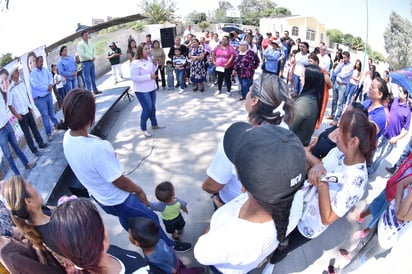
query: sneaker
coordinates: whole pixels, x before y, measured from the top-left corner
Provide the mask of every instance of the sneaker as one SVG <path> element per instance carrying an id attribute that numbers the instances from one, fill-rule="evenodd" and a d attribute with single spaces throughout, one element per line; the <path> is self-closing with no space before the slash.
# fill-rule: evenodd
<path id="1" fill-rule="evenodd" d="M 392 174 L 395 173 L 396 169 L 396 167 L 394 166 L 392 167 L 385 167 L 385 170 L 388 172 Z"/>
<path id="2" fill-rule="evenodd" d="M 25 165 L 25 169 L 31 169 L 37 164 L 35 163 L 30 162 Z"/>
<path id="3" fill-rule="evenodd" d="M 48 147 L 49 144 L 47 143 L 41 143 L 43 144 L 39 144 L 39 148 L 43 149 L 44 148 Z"/>
<path id="4" fill-rule="evenodd" d="M 34 155 L 38 157 L 41 155 L 39 151 L 37 150 L 33 152 Z"/>
<path id="5" fill-rule="evenodd" d="M 227 97 L 231 97 L 231 92 L 226 91 L 228 92 L 226 92 Z"/>
<path id="6" fill-rule="evenodd" d="M 354 210 L 354 212 L 356 217 L 356 221 L 360 224 L 364 222 L 364 218 L 362 218 L 360 217 L 361 213 L 356 207 Z"/>
<path id="7" fill-rule="evenodd" d="M 222 93 L 220 90 L 218 90 L 213 94 L 216 96 L 217 96 Z"/>
<path id="8" fill-rule="evenodd" d="M 142 131 L 143 135 L 146 137 L 152 137 L 152 133 L 150 133 L 150 132 L 146 130 L 147 131 Z"/>
<path id="9" fill-rule="evenodd" d="M 180 87 L 178 93 L 181 94 L 185 92 L 185 90 L 181 88 Z"/>
<path id="10" fill-rule="evenodd" d="M 47 137 L 49 142 L 50 142 L 54 140 L 54 137 L 51 135 L 50 135 Z"/>
<path id="11" fill-rule="evenodd" d="M 177 252 L 186 252 L 192 249 L 192 245 L 190 243 L 184 242 L 174 242 L 173 247 L 173 249 Z"/>
<path id="12" fill-rule="evenodd" d="M 101 92 L 103 91 L 95 90 L 93 93 L 96 95 L 103 93 Z"/>
<path id="13" fill-rule="evenodd" d="M 175 86 L 175 87 L 179 87 L 180 85 L 178 82 Z"/>
<path id="14" fill-rule="evenodd" d="M 163 125 L 156 125 L 151 127 L 153 129 L 162 129 L 166 127 Z"/>
<path id="15" fill-rule="evenodd" d="M 359 239 L 363 239 L 368 233 L 367 234 L 364 230 L 360 230 L 360 231 L 355 232 L 353 236 L 353 238 L 357 240 Z"/>

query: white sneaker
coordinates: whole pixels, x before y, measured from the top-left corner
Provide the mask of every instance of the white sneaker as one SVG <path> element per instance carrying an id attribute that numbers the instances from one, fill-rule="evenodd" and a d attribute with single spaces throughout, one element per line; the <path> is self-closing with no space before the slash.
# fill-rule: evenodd
<path id="1" fill-rule="evenodd" d="M 146 130 L 147 131 L 142 131 L 143 135 L 146 137 L 152 137 L 152 133 Z"/>
<path id="2" fill-rule="evenodd" d="M 227 97 L 231 97 L 231 92 L 226 92 Z"/>
<path id="3" fill-rule="evenodd" d="M 222 92 L 218 90 L 213 94 L 216 96 L 217 96 L 222 93 Z"/>
<path id="4" fill-rule="evenodd" d="M 178 93 L 181 94 L 185 92 L 185 90 L 181 88 L 180 87 Z"/>

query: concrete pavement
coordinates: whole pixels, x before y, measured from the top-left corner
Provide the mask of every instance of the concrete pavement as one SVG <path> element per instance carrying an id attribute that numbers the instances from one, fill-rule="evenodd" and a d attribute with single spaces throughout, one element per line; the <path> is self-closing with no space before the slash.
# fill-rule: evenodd
<path id="1" fill-rule="evenodd" d="M 139 124 L 141 107 L 135 97 L 131 102 L 122 99 L 114 108 L 104 124 L 103 131 L 116 150 L 118 157 L 125 167 L 125 174 L 144 189 L 150 200 L 155 200 L 154 191 L 155 185 L 165 180 L 169 180 L 175 185 L 176 195 L 188 202 L 189 214 L 184 216 L 187 223 L 182 238 L 194 245 L 208 224 L 213 208 L 210 195 L 201 190 L 201 185 L 206 177 L 206 170 L 214 155 L 217 143 L 230 124 L 237 121 L 246 121 L 247 117 L 243 102 L 237 101 L 238 96 L 235 91 L 232 97 L 216 98 L 213 94 L 217 88 L 206 88 L 204 93 L 194 92 L 190 86 L 184 94 L 178 94 L 176 89 L 172 91 L 160 89 L 157 93 L 157 115 L 159 124 L 166 125 L 165 129 L 155 130 L 152 138 L 145 138 L 140 134 Z M 356 246 L 356 241 L 352 240 L 352 234 L 361 228 L 356 222 L 353 212 L 348 214 L 333 224 L 320 236 L 296 250 L 275 267 L 273 273 L 325 273 L 330 260 L 337 266 L 343 266 L 346 261 L 339 256 L 338 250 L 342 247 L 350 249 Z M 412 273 L 407 257 L 412 232 L 408 231 L 400 242 L 384 258 L 372 259 L 365 263 L 356 273 L 374 272 L 381 273 Z M 398 146 L 382 164 L 375 176 L 370 181 L 367 198 L 359 203 L 356 208 L 363 209 L 383 189 L 389 176 L 383 168 L 394 163 L 409 140 L 409 135 L 399 142 Z M 128 240 L 128 236 L 114 216 L 110 216 L 101 211 L 113 244 L 129 249 L 137 250 Z M 110 72 L 98 80 L 99 90 L 114 87 Z M 198 265 L 191 252 L 179 253 L 179 257 L 188 265 Z M 123 72 L 127 80 L 129 74 L 128 62 L 123 64 Z M 132 85 L 130 81 L 126 80 L 116 85 Z M 325 120 L 321 130 L 328 126 L 329 121 Z M 262 273 L 260 268 L 251 273 Z M 363 226 L 369 222 L 367 218 Z"/>

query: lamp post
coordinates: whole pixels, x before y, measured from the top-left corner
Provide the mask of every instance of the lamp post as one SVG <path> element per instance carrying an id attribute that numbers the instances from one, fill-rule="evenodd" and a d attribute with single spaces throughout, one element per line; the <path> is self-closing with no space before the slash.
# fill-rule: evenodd
<path id="1" fill-rule="evenodd" d="M 366 52 L 368 40 L 368 27 L 369 23 L 368 12 L 368 0 L 365 0 L 366 8 L 366 33 L 364 49 L 364 53 L 363 68 L 363 72 L 365 72 L 366 66 L 366 57 L 367 53 Z"/>

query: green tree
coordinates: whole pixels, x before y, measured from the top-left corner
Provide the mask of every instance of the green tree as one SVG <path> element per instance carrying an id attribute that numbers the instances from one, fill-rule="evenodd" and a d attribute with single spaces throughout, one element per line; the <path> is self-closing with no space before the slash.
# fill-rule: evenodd
<path id="1" fill-rule="evenodd" d="M 203 21 L 198 24 L 198 25 L 202 30 L 203 31 L 209 27 L 210 25 L 210 23 L 206 21 Z"/>
<path id="2" fill-rule="evenodd" d="M 185 17 L 185 21 L 188 23 L 197 24 L 203 21 L 207 21 L 207 15 L 203 12 L 198 12 L 194 11 L 190 13 Z"/>
<path id="3" fill-rule="evenodd" d="M 352 44 L 352 40 L 353 42 L 354 36 L 352 34 L 346 33 L 348 34 L 344 34 L 343 37 L 342 44 L 347 46 L 351 46 Z"/>
<path id="4" fill-rule="evenodd" d="M 343 34 L 340 30 L 336 29 L 329 29 L 331 30 L 327 30 L 327 36 L 328 36 L 330 41 L 333 42 L 338 43 L 342 43 L 343 39 Z"/>
<path id="5" fill-rule="evenodd" d="M 174 22 L 175 20 L 176 2 L 173 0 L 143 0 L 142 4 L 143 14 L 148 17 L 146 20 L 149 24 L 155 24 L 162 23 L 167 21 L 170 22 Z"/>
<path id="6" fill-rule="evenodd" d="M 383 54 L 377 51 L 371 51 L 373 52 L 369 55 L 374 61 L 375 62 L 377 63 L 382 62 L 387 62 L 387 60 L 383 55 Z"/>
<path id="7" fill-rule="evenodd" d="M 240 6 L 239 4 L 239 8 L 241 15 L 241 19 L 244 24 L 258 26 L 259 24 L 260 18 L 265 17 L 276 16 L 280 15 L 278 13 L 284 11 L 280 9 L 276 10 L 276 4 L 269 0 L 242 0 Z"/>
<path id="8" fill-rule="evenodd" d="M 350 45 L 351 49 L 358 51 L 363 51 L 365 48 L 365 43 L 361 37 L 354 37 L 352 40 Z"/>
<path id="9" fill-rule="evenodd" d="M 0 58 L 0 67 L 2 67 L 8 64 L 14 60 L 19 58 L 17 57 L 12 57 L 12 54 L 10 53 L 5 53 L 7 54 L 2 54 L 2 56 Z"/>
<path id="10" fill-rule="evenodd" d="M 385 49 L 388 54 L 387 62 L 396 70 L 412 66 L 412 57 L 411 53 L 412 41 L 412 25 L 410 21 L 394 12 L 391 12 L 389 19 L 389 25 L 384 33 Z"/>

